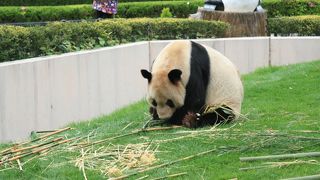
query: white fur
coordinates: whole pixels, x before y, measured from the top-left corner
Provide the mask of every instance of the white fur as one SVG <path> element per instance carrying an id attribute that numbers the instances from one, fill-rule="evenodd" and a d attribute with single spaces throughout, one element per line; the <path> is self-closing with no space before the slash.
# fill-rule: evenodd
<path id="1" fill-rule="evenodd" d="M 215 106 L 218 105 L 226 105 L 231 108 L 234 112 L 237 118 L 239 117 L 241 110 L 241 106 L 243 98 L 243 86 L 240 77 L 239 72 L 233 63 L 223 55 L 219 52 L 207 46 L 202 45 L 206 48 L 209 55 L 210 61 L 210 68 L 211 66 L 210 74 L 211 74 L 209 82 L 207 91 L 206 104 Z"/>
<path id="2" fill-rule="evenodd" d="M 177 108 L 183 107 L 186 92 L 185 90 L 190 74 L 191 43 L 188 41 L 175 41 L 165 47 L 160 53 L 154 62 L 152 68 L 152 78 L 151 82 L 148 87 L 148 93 L 147 100 L 151 106 L 154 98 L 157 103 L 156 109 L 160 119 L 167 119 L 171 117 Z M 168 78 L 168 73 L 174 69 L 178 69 L 182 71 L 181 80 L 176 84 L 172 84 Z M 174 100 L 175 108 L 170 108 L 165 104 L 168 99 Z"/>
<path id="3" fill-rule="evenodd" d="M 229 12 L 253 12 L 258 5 L 259 4 L 259 0 L 223 0 L 224 6 L 225 7 L 224 11 Z"/>
<path id="4" fill-rule="evenodd" d="M 185 89 L 187 85 L 190 74 L 191 44 L 191 42 L 186 40 L 178 40 L 180 41 L 175 41 L 166 46 L 160 53 L 153 64 L 152 71 L 152 80 L 148 88 L 148 94 L 147 99 L 150 105 L 155 98 L 158 104 L 156 108 L 159 116 L 162 119 L 170 118 L 176 109 L 182 106 L 184 102 L 186 90 Z M 204 46 L 208 53 L 210 61 L 210 77 L 207 90 L 206 101 L 206 105 L 214 106 L 219 105 L 225 105 L 231 108 L 235 113 L 237 118 L 241 111 L 241 105 L 243 98 L 243 88 L 239 73 L 234 64 L 219 52 L 207 46 Z M 174 86 L 170 81 L 166 75 L 173 69 L 180 69 L 182 72 L 182 81 Z M 166 99 L 171 99 L 175 102 L 176 108 L 172 109 L 168 108 L 165 104 Z"/>

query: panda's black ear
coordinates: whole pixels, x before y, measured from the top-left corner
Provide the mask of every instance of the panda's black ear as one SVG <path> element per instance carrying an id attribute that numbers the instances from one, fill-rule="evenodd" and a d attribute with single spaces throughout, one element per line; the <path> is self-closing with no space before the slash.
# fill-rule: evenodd
<path id="1" fill-rule="evenodd" d="M 150 82 L 152 78 L 152 74 L 148 71 L 144 69 L 141 69 L 141 73 L 144 78 L 148 80 L 148 82 Z"/>
<path id="2" fill-rule="evenodd" d="M 173 83 L 174 83 L 174 84 L 180 80 L 181 80 L 181 77 L 182 71 L 178 69 L 174 69 L 170 71 L 168 75 L 169 80 Z"/>

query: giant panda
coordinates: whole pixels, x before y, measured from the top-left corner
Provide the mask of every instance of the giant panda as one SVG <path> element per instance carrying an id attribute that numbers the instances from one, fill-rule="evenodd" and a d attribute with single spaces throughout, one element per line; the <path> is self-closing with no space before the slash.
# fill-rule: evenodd
<path id="1" fill-rule="evenodd" d="M 262 12 L 264 11 L 261 6 L 261 0 L 205 0 L 205 6 L 204 4 L 205 9 L 207 7 L 211 8 L 213 5 L 214 10 L 230 12 L 251 12 L 255 11 Z"/>
<path id="2" fill-rule="evenodd" d="M 243 87 L 238 70 L 233 63 L 217 51 L 207 46 L 199 44 L 195 42 L 187 40 L 177 40 L 168 44 L 160 53 L 154 61 L 150 71 L 143 69 L 141 71 L 142 76 L 148 80 L 147 102 L 150 106 L 151 113 L 154 119 L 166 120 L 168 123 L 184 125 L 190 128 L 195 128 L 210 124 L 214 124 L 222 122 L 226 120 L 234 119 L 238 118 L 241 110 L 241 106 L 243 98 Z M 204 111 L 208 107 L 220 107 L 213 112 L 205 113 Z"/>

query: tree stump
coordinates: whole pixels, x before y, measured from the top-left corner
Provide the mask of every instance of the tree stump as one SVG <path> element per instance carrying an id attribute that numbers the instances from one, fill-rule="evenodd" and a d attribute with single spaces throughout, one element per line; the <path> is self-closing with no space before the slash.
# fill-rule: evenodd
<path id="1" fill-rule="evenodd" d="M 228 29 L 226 33 L 226 37 L 241 37 L 246 36 L 244 37 L 261 36 L 267 36 L 266 27 L 267 22 L 266 21 L 267 17 L 266 13 L 262 12 L 254 12 L 242 13 L 234 12 L 214 11 L 206 10 L 202 8 L 199 8 L 198 11 L 200 14 L 201 19 L 208 20 L 215 20 L 229 23 L 230 24 L 230 28 Z"/>

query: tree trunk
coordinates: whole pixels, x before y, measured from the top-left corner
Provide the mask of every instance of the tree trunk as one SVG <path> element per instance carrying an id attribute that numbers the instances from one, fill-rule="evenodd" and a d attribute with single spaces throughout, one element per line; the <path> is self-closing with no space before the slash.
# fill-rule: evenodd
<path id="1" fill-rule="evenodd" d="M 208 20 L 216 20 L 229 23 L 230 24 L 230 28 L 228 29 L 226 33 L 226 37 L 240 37 L 245 36 L 243 37 L 260 36 L 265 36 L 267 35 L 266 30 L 266 21 L 267 17 L 266 13 L 257 12 L 239 13 L 233 12 L 213 11 L 209 11 L 202 9 L 204 8 L 199 8 L 198 13 L 200 12 L 201 16 L 200 14 L 201 19 Z"/>

